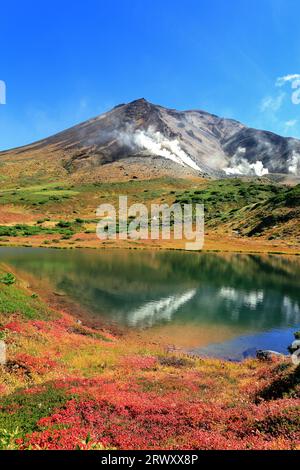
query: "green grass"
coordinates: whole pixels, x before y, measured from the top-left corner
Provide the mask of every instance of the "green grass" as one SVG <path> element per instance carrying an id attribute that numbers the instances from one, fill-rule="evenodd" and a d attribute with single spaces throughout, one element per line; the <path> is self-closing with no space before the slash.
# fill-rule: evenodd
<path id="1" fill-rule="evenodd" d="M 4 225 L 0 225 L 0 237 L 6 236 L 7 237 L 28 237 L 36 235 L 58 234 L 64 237 L 69 237 L 81 230 L 83 222 L 77 220 L 65 221 L 61 221 L 57 222 L 55 226 L 50 228 L 48 227 L 44 227 L 40 224 L 45 223 L 40 220 L 37 225 L 18 224 L 9 226 Z"/>
<path id="2" fill-rule="evenodd" d="M 91 233 L 95 229 L 84 224 L 95 224 L 99 221 L 95 216 L 96 209 L 102 203 L 109 203 L 118 208 L 118 200 L 120 195 L 127 195 L 129 205 L 133 203 L 145 203 L 149 210 L 151 202 L 159 203 L 204 204 L 205 216 L 205 225 L 211 229 L 218 229 L 224 226 L 226 230 L 238 230 L 241 235 L 258 236 L 270 229 L 269 238 L 287 237 L 291 235 L 282 231 L 272 233 L 273 226 L 285 227 L 287 222 L 293 218 L 293 214 L 286 211 L 297 209 L 300 205 L 300 185 L 293 188 L 270 183 L 265 179 L 259 179 L 227 178 L 219 180 L 208 180 L 201 182 L 192 182 L 187 180 L 171 178 L 158 178 L 151 180 L 135 180 L 118 182 L 102 182 L 83 184 L 62 183 L 40 184 L 13 189 L 1 189 L 0 194 L 0 204 L 11 204 L 17 206 L 25 206 L 28 211 L 41 218 L 33 225 L 19 224 L 8 226 L 0 225 L 0 237 L 29 237 L 35 235 L 60 235 L 62 240 L 68 240 L 75 234 L 79 232 Z M 52 227 L 46 227 L 45 221 L 56 221 L 56 225 Z"/>
<path id="3" fill-rule="evenodd" d="M 0 438 L 3 433 L 4 435 L 4 429 L 7 433 L 17 431 L 20 437 L 28 433 L 41 429 L 37 423 L 41 418 L 51 415 L 51 412 L 55 409 L 63 406 L 69 398 L 66 395 L 64 391 L 49 384 L 42 392 L 34 394 L 27 394 L 21 391 L 19 391 L 1 400 L 0 413 Z"/>
<path id="4" fill-rule="evenodd" d="M 29 186 L 24 188 L 6 189 L 0 191 L 0 204 L 7 204 L 31 206 L 35 206 L 47 204 L 60 203 L 65 202 L 65 200 L 76 196 L 79 193 L 68 186 L 57 186 L 57 184 L 50 184 L 43 186 Z"/>
<path id="5" fill-rule="evenodd" d="M 225 179 L 212 181 L 203 187 L 196 189 L 189 190 L 177 193 L 173 202 L 183 204 L 188 204 L 193 203 L 204 204 L 206 223 L 211 225 L 220 224 L 220 222 L 225 222 L 239 215 L 238 212 L 242 208 L 267 201 L 271 197 L 285 192 L 285 189 L 277 185 L 268 184 L 250 181 L 243 181 L 240 179 Z"/>
<path id="6" fill-rule="evenodd" d="M 88 330 L 88 329 L 81 325 L 77 325 L 72 328 L 72 332 L 76 334 L 86 336 L 103 341 L 107 342 L 111 342 L 111 340 L 107 337 L 100 333 L 93 331 Z"/>
<path id="7" fill-rule="evenodd" d="M 0 282 L 6 285 L 11 285 L 15 283 L 16 281 L 16 277 L 11 273 L 6 273 L 6 274 L 0 277 Z"/>
<path id="8" fill-rule="evenodd" d="M 42 302 L 37 298 L 33 296 L 33 297 L 28 293 L 13 285 L 7 285 L 0 282 L 0 313 L 4 316 L 5 320 L 8 320 L 10 315 L 17 314 L 21 315 L 24 319 L 48 319 L 52 318 L 55 314 Z"/>
<path id="9" fill-rule="evenodd" d="M 206 226 L 216 228 L 226 225 L 232 229 L 237 229 L 240 234 L 251 236 L 260 236 L 267 230 L 272 230 L 268 239 L 287 238 L 291 235 L 297 235 L 297 230 L 287 228 L 288 233 L 285 233 L 285 224 L 292 220 L 296 220 L 299 216 L 300 200 L 300 184 L 292 188 L 259 181 L 236 179 L 214 180 L 197 188 L 176 193 L 174 202 L 182 204 L 204 204 Z M 272 228 L 276 228 L 275 233 Z"/>
<path id="10" fill-rule="evenodd" d="M 281 205 L 285 207 L 291 207 L 291 208 L 295 207 L 300 206 L 300 184 L 298 184 L 298 185 L 292 188 L 286 188 L 283 190 L 277 195 L 270 199 L 269 203 L 272 205 L 276 206 L 277 205 Z"/>

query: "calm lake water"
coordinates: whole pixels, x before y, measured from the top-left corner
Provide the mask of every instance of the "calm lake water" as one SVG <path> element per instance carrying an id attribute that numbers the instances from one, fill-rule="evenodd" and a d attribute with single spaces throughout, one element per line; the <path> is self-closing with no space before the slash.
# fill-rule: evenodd
<path id="1" fill-rule="evenodd" d="M 295 330 L 300 329 L 300 258 L 291 257 L 227 254 L 197 254 L 189 252 L 154 252 L 131 250 L 122 251 L 66 250 L 19 248 L 0 248 L 0 260 L 18 270 L 35 278 L 38 283 L 66 295 L 86 310 L 109 324 L 113 323 L 127 328 L 128 334 L 138 334 L 146 339 L 165 342 L 198 354 L 236 359 L 255 354 L 256 348 L 271 349 L 286 353 Z"/>

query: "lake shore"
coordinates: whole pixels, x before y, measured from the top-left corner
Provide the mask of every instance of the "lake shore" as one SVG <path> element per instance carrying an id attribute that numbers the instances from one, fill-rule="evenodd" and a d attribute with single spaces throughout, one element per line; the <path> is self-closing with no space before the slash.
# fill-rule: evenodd
<path id="1" fill-rule="evenodd" d="M 206 179 L 202 178 L 188 179 L 162 177 L 148 180 L 105 181 L 101 179 L 97 182 L 92 183 L 69 180 L 53 183 L 44 181 L 30 186 L 21 184 L 14 190 L 9 187 L 1 189 L 0 220 L 0 246 L 41 246 L 63 248 L 121 248 L 158 250 L 165 249 L 180 250 L 185 249 L 186 240 L 117 240 L 100 241 L 96 235 L 96 227 L 100 220 L 96 215 L 97 207 L 102 203 L 109 203 L 118 211 L 120 195 L 126 195 L 129 204 L 141 203 L 150 216 L 153 205 L 193 204 L 200 203 L 205 206 L 205 235 L 203 251 L 219 251 L 226 252 L 300 254 L 299 214 L 298 210 L 299 194 L 298 186 L 290 187 L 277 184 L 267 179 L 245 178 Z M 118 233 L 118 223 L 116 229 Z"/>
<path id="2" fill-rule="evenodd" d="M 68 240 L 61 239 L 60 237 L 46 236 L 15 237 L 7 238 L 7 240 L 0 240 L 0 246 L 52 248 L 61 249 L 97 249 L 101 250 L 106 249 L 113 249 L 166 250 L 181 250 L 185 251 L 185 240 L 180 241 L 176 240 L 165 241 L 163 240 L 113 240 L 103 241 L 98 239 L 95 234 L 78 233 Z M 268 240 L 264 238 L 251 239 L 244 237 L 230 236 L 223 234 L 212 233 L 205 236 L 204 246 L 201 252 L 243 253 L 247 254 L 256 253 L 267 254 L 300 255 L 300 245 L 295 242 L 291 242 L 284 240 Z"/>

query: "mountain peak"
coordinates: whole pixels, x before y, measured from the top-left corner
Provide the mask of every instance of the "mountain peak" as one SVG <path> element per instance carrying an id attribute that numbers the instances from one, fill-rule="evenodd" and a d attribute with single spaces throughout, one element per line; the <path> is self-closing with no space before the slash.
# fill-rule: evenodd
<path id="1" fill-rule="evenodd" d="M 132 101 L 127 104 L 150 104 L 152 103 L 148 102 L 145 98 L 139 98 L 137 99 Z"/>
<path id="2" fill-rule="evenodd" d="M 82 169 L 95 168 L 121 161 L 124 166 L 128 161 L 137 162 L 148 171 L 153 165 L 153 158 L 155 158 L 155 174 L 159 176 L 162 169 L 166 173 L 170 165 L 178 177 L 188 172 L 214 176 L 235 175 L 255 175 L 260 176 L 270 173 L 300 174 L 300 141 L 296 139 L 288 139 L 269 132 L 251 129 L 236 121 L 216 116 L 205 111 L 179 111 L 152 104 L 143 97 L 117 106 L 113 110 L 32 145 L 1 154 L 1 158 L 13 159 L 17 155 L 22 154 L 22 163 L 28 158 L 30 162 L 36 158 L 41 165 L 41 159 L 57 159 L 68 172 L 75 172 Z M 24 170 L 20 163 L 20 171 Z"/>
<path id="3" fill-rule="evenodd" d="M 149 109 L 157 107 L 157 106 L 152 103 L 148 101 L 144 98 L 140 98 L 136 100 L 131 101 L 124 106 L 130 109 Z"/>

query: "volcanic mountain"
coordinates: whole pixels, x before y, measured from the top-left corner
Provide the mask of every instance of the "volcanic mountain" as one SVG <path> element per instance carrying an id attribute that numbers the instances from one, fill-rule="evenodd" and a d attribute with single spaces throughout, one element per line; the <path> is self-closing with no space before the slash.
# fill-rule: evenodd
<path id="1" fill-rule="evenodd" d="M 163 174 L 212 176 L 219 177 L 229 175 L 253 175 L 262 176 L 269 173 L 300 175 L 300 140 L 293 138 L 285 138 L 270 132 L 249 128 L 237 121 L 223 118 L 199 110 L 179 111 L 152 104 L 144 99 L 140 99 L 127 104 L 118 105 L 110 111 L 36 143 L 0 153 L 0 162 L 4 171 L 12 178 L 29 178 L 34 175 L 45 176 L 81 175 L 83 179 L 130 175 L 134 173 L 136 178 Z"/>

